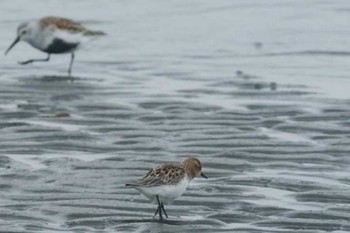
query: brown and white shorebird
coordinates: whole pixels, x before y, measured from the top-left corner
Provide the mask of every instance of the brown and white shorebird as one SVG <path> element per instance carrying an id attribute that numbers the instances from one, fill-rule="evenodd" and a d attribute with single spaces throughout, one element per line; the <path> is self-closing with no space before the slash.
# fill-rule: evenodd
<path id="1" fill-rule="evenodd" d="M 40 61 L 42 62 L 49 61 L 51 54 L 60 54 L 69 53 L 71 54 L 71 58 L 68 70 L 68 74 L 71 75 L 72 67 L 74 59 L 74 53 L 80 46 L 84 42 L 97 36 L 105 35 L 105 33 L 101 31 L 93 31 L 86 28 L 79 23 L 66 18 L 51 16 L 45 17 L 38 20 L 33 20 L 21 23 L 18 27 L 17 32 L 17 36 L 13 43 L 9 47 L 6 51 L 5 55 L 20 41 L 25 41 L 35 48 L 39 49 L 39 50 L 48 54 L 47 58 L 43 59 L 32 59 L 18 63 L 23 65 Z"/>
<path id="2" fill-rule="evenodd" d="M 157 202 L 158 206 L 154 215 L 155 216 L 159 213 L 159 220 L 162 221 L 163 219 L 162 213 L 164 213 L 167 219 L 168 216 L 165 210 L 164 205 L 170 203 L 185 192 L 190 182 L 196 177 L 201 176 L 207 179 L 207 177 L 201 171 L 202 168 L 201 163 L 198 159 L 191 157 L 186 159 L 180 164 L 167 164 L 161 165 L 155 168 L 150 170 L 144 177 L 132 183 L 126 185 L 134 188 L 140 192 L 149 199 L 153 202 Z"/>

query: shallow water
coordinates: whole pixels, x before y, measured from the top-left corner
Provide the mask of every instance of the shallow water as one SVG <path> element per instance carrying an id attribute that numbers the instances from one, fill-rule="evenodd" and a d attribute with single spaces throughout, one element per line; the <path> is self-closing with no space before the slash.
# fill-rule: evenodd
<path id="1" fill-rule="evenodd" d="M 18 44 L 8 56 L 1 58 L 0 85 L 0 232 L 184 232 L 196 230 L 196 232 L 350 232 L 350 166 L 349 151 L 350 126 L 349 83 L 348 14 L 350 9 L 347 1 L 227 1 L 128 1 L 48 1 L 3 0 L 0 4 L 0 50 L 4 52 L 14 38 L 15 28 L 21 21 L 43 15 L 59 15 L 82 21 L 90 28 L 105 30 L 109 35 L 90 43 L 77 53 L 72 77 L 65 76 L 70 56 L 53 56 L 51 62 L 24 66 L 18 65 L 16 61 L 45 56 L 24 43 Z M 170 219 L 161 225 L 151 217 L 156 207 L 132 189 L 125 188 L 124 184 L 143 175 L 149 168 L 168 161 L 178 162 L 193 154 L 202 161 L 204 172 L 209 176 L 208 180 L 196 179 L 185 194 L 171 205 L 166 206 Z"/>

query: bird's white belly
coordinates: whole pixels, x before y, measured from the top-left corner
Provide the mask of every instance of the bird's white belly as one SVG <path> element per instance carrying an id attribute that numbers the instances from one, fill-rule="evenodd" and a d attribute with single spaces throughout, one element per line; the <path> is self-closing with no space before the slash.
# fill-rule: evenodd
<path id="1" fill-rule="evenodd" d="M 137 189 L 144 195 L 153 202 L 157 202 L 156 197 L 158 194 L 159 200 L 165 204 L 170 203 L 185 192 L 189 183 L 189 179 L 185 178 L 176 185 L 164 185 L 153 187 L 134 187 Z"/>

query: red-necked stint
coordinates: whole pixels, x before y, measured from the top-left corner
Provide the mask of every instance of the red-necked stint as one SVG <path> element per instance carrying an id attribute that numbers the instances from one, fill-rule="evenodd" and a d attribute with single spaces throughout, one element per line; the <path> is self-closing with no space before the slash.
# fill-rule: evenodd
<path id="1" fill-rule="evenodd" d="M 7 50 L 6 49 L 5 55 L 20 41 L 26 41 L 35 48 L 48 54 L 47 59 L 32 59 L 18 63 L 23 65 L 39 61 L 49 61 L 51 54 L 58 54 L 69 53 L 71 54 L 71 58 L 68 70 L 68 74 L 71 75 L 72 66 L 74 59 L 74 52 L 78 49 L 82 42 L 84 42 L 89 39 L 98 36 L 105 35 L 105 33 L 101 31 L 93 31 L 86 28 L 79 23 L 66 18 L 49 16 L 36 20 L 32 20 L 20 24 L 17 30 L 17 37 Z"/>
<path id="2" fill-rule="evenodd" d="M 201 162 L 195 158 L 191 157 L 186 159 L 180 164 L 167 164 L 161 165 L 155 168 L 150 170 L 144 177 L 132 183 L 125 185 L 130 186 L 136 189 L 153 202 L 157 202 L 158 207 L 154 215 L 154 217 L 159 213 L 159 220 L 162 221 L 163 219 L 162 213 L 164 213 L 167 219 L 168 216 L 164 208 L 164 204 L 168 204 L 170 203 L 185 192 L 190 182 L 196 177 L 201 176 L 207 179 L 207 177 L 201 171 Z"/>

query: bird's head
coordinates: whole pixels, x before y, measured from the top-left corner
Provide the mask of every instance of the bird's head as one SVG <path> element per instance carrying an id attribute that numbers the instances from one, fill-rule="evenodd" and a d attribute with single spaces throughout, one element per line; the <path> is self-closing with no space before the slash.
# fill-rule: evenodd
<path id="1" fill-rule="evenodd" d="M 20 41 L 29 41 L 32 37 L 33 29 L 33 25 L 29 22 L 25 22 L 21 24 L 20 24 L 17 29 L 17 35 L 14 41 L 13 42 L 6 51 L 5 54 L 5 55 Z"/>
<path id="2" fill-rule="evenodd" d="M 207 176 L 201 171 L 202 169 L 201 163 L 197 158 L 191 157 L 186 159 L 185 159 L 182 163 L 185 169 L 187 174 L 190 178 L 191 179 L 201 176 L 207 179 Z"/>

